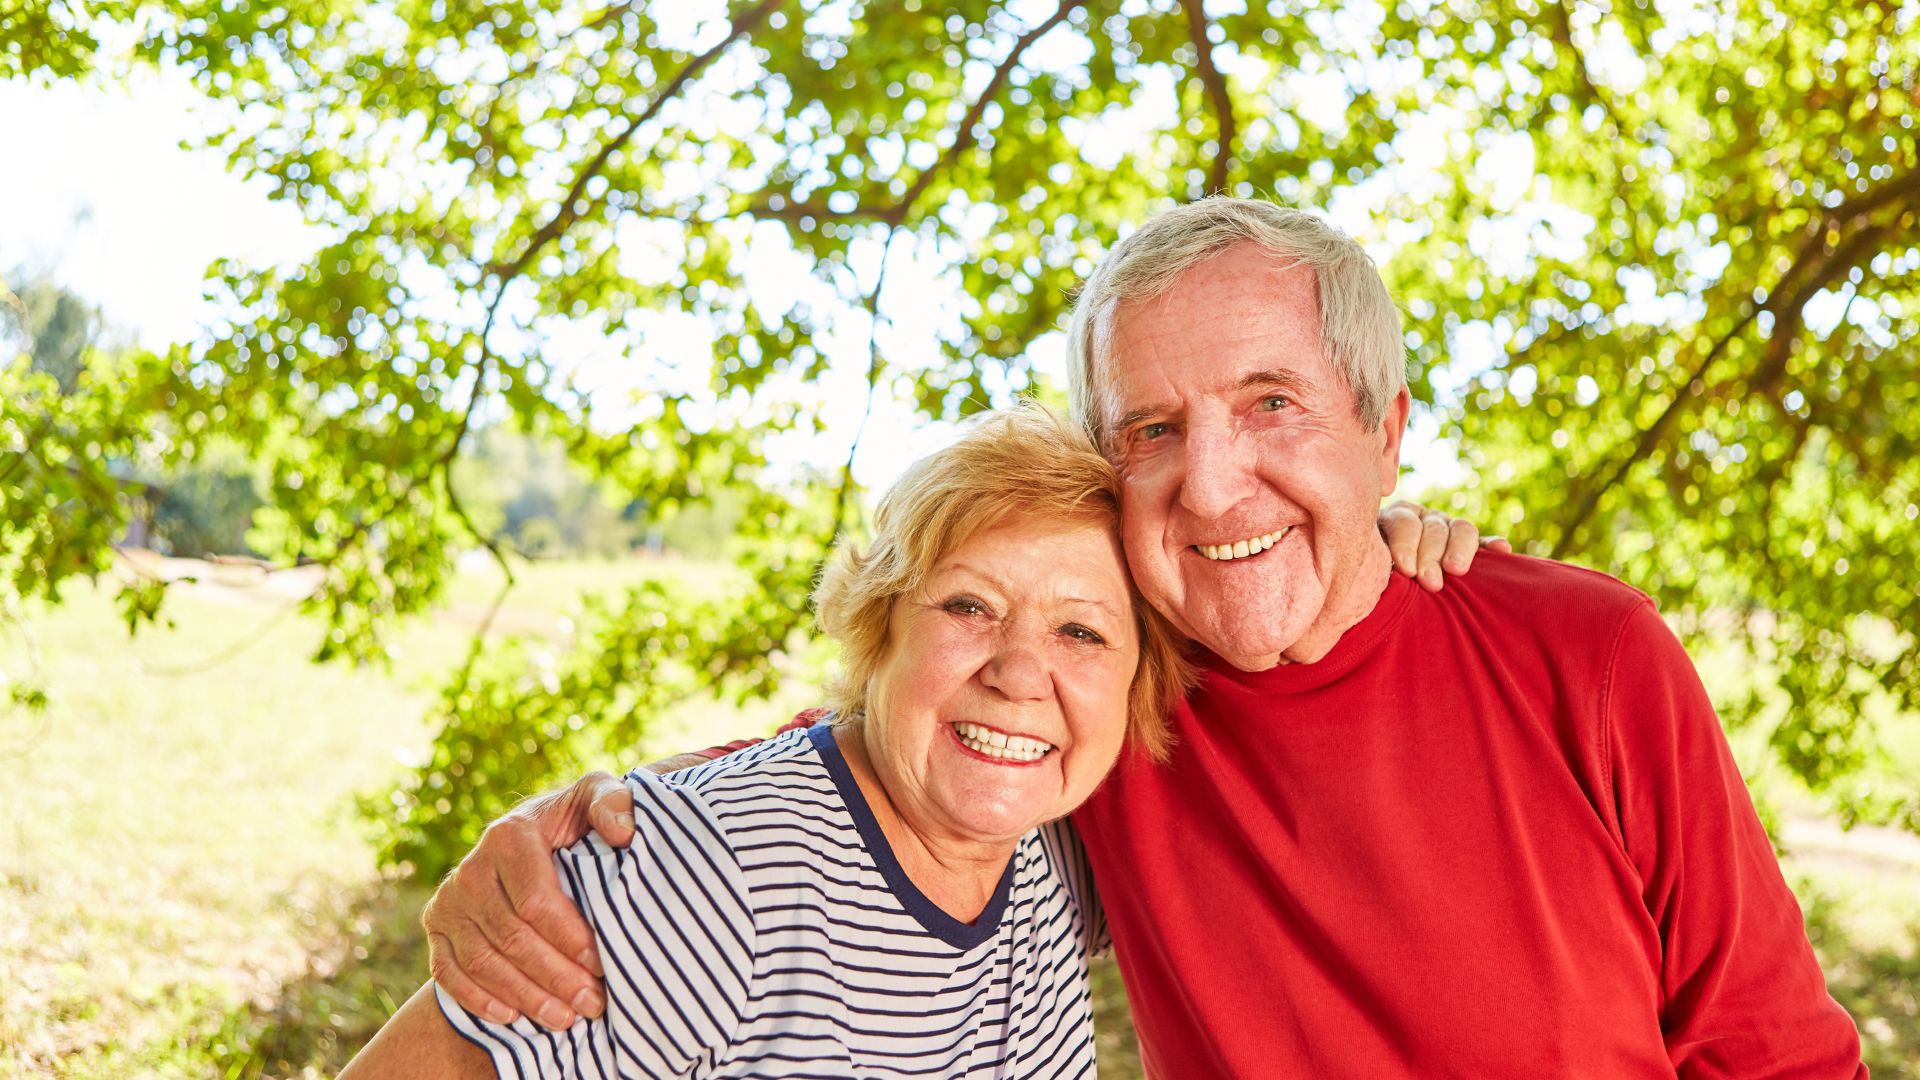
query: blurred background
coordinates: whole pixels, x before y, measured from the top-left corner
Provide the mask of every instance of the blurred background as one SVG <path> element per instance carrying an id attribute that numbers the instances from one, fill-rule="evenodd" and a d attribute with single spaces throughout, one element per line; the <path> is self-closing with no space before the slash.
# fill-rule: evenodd
<path id="1" fill-rule="evenodd" d="M 1063 323 L 1076 283 L 1113 242 L 1158 209 L 1218 191 L 1317 209 L 1367 244 L 1404 305 L 1417 404 L 1404 489 L 1535 552 L 1603 569 L 1653 593 L 1695 654 L 1806 912 L 1835 995 L 1856 1015 L 1876 1076 L 1920 1076 L 1920 536 L 1920 132 L 1920 0 L 1254 0 L 1011 1 L 325 0 L 24 2 L 0 10 L 0 1077 L 329 1076 L 425 975 L 417 906 L 494 814 L 576 773 L 769 730 L 811 700 L 826 663 L 805 614 L 809 579 L 835 536 L 860 535 L 873 493 L 969 413 L 1028 395 L 1064 402 Z M 1137 1075 L 1118 979 L 1101 971 L 1103 1072 Z"/>

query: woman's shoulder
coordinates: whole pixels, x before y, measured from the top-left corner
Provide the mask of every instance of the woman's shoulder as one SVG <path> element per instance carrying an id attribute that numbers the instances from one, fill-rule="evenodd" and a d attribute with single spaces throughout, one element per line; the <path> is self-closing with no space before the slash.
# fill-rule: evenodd
<path id="1" fill-rule="evenodd" d="M 798 846 L 812 850 L 825 845 L 835 850 L 853 841 L 853 823 L 844 799 L 809 730 L 794 730 L 695 767 L 658 777 L 641 770 L 629 775 L 628 784 L 635 792 L 637 813 L 640 799 L 676 804 L 696 811 L 712 829 L 713 837 L 738 853 L 748 853 L 742 861 L 747 868 L 781 857 L 780 851 Z"/>
<path id="2" fill-rule="evenodd" d="M 701 764 L 656 778 L 663 784 L 699 797 L 705 803 L 715 806 L 733 805 L 773 796 L 794 789 L 832 789 L 833 782 L 810 737 L 810 731 L 796 729 Z M 629 779 L 645 772 L 637 769 Z"/>

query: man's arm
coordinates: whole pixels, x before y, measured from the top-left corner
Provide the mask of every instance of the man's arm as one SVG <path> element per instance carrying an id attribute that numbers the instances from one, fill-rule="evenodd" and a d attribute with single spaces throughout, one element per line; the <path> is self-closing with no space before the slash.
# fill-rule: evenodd
<path id="1" fill-rule="evenodd" d="M 1799 905 L 1784 880 L 1707 695 L 1687 655 L 1650 602 L 1635 609 L 1620 628 L 1603 704 L 1617 829 L 1643 884 L 1641 897 L 1661 939 L 1662 1030 L 1675 1071 L 1684 1080 L 1780 1077 L 1865 1078 L 1858 1035 L 1852 1020 L 1826 991 L 1824 977 L 1807 939 Z"/>
<path id="2" fill-rule="evenodd" d="M 504 1023 L 524 1013 L 552 1030 L 568 1027 L 576 1016 L 598 1017 L 604 1005 L 590 931 L 576 909 L 562 894 L 549 855 L 579 840 L 591 829 L 614 847 L 625 847 L 633 837 L 632 807 L 626 786 L 606 772 L 590 773 L 568 788 L 532 799 L 490 826 L 474 849 L 441 884 L 424 912 L 434 979 L 464 1008 Z M 1442 588 L 1445 575 L 1466 573 L 1482 542 L 1477 526 L 1408 502 L 1395 502 L 1381 511 L 1378 523 L 1398 571 L 1433 591 Z M 658 774 L 694 766 L 754 741 L 746 740 L 702 752 L 679 755 L 646 767 Z M 1512 550 L 1505 540 L 1490 537 L 1484 545 L 1494 550 Z"/>
<path id="3" fill-rule="evenodd" d="M 339 1075 L 339 1080 L 487 1080 L 497 1075 L 486 1053 L 453 1030 L 434 1001 L 433 984 L 427 983 L 411 996 Z"/>

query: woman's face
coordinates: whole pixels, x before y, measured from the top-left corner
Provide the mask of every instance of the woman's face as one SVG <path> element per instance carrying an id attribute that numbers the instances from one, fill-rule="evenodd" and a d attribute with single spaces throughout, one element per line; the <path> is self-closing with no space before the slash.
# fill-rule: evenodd
<path id="1" fill-rule="evenodd" d="M 1129 689 L 1140 655 L 1128 584 L 1117 539 L 1102 527 L 1015 517 L 983 531 L 941 558 L 919 591 L 894 600 L 887 649 L 869 686 L 869 714 L 864 739 L 873 767 L 898 811 L 912 827 L 970 841 L 1008 842 L 1036 825 L 1066 815 L 1088 797 L 1113 764 L 1125 738 Z"/>

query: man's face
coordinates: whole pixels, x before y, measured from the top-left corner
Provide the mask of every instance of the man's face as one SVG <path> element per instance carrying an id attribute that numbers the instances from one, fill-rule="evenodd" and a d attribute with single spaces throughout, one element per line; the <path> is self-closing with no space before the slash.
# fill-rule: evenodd
<path id="1" fill-rule="evenodd" d="M 1187 634 L 1241 669 L 1262 670 L 1284 660 L 1314 660 L 1376 604 L 1390 566 L 1375 524 L 1380 498 L 1394 489 L 1409 398 L 1403 389 L 1378 430 L 1366 431 L 1356 417 L 1354 397 L 1324 355 L 1313 272 L 1304 268 L 1279 269 L 1256 247 L 1240 244 L 1190 270 L 1167 292 L 1150 300 L 1120 304 L 1111 316 L 1106 417 L 1124 486 L 1123 539 L 1130 568 L 1144 597 Z"/>

